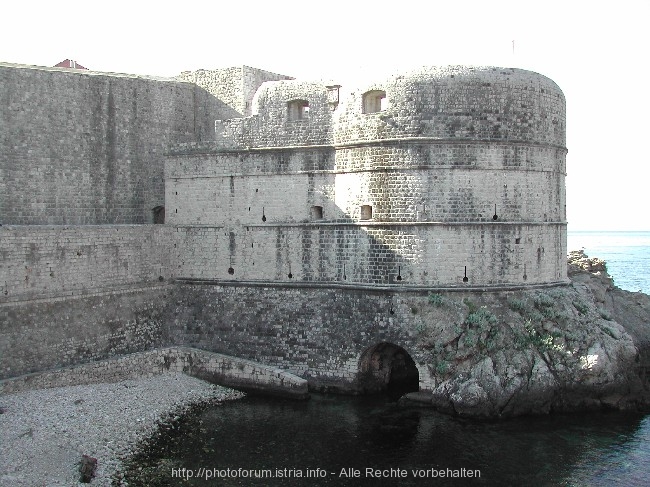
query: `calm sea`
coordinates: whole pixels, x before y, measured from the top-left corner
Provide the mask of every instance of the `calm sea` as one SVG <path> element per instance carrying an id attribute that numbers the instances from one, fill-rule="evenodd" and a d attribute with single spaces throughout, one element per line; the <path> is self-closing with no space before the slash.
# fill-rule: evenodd
<path id="1" fill-rule="evenodd" d="M 426 409 L 405 409 L 378 397 L 315 396 L 303 402 L 250 397 L 209 409 L 186 420 L 164 444 L 158 443 L 145 461 L 140 460 L 131 471 L 128 485 L 154 487 L 166 486 L 279 487 L 349 487 L 470 486 L 487 486 L 646 487 L 650 478 L 650 416 L 640 414 L 602 413 L 525 417 L 502 421 L 484 422 L 457 419 Z M 191 469 L 195 478 L 180 478 L 179 471 L 171 469 Z M 477 478 L 461 478 L 463 469 L 478 472 Z M 460 478 L 448 478 L 454 471 Z M 211 478 L 206 481 L 206 468 Z"/>
<path id="2" fill-rule="evenodd" d="M 623 289 L 631 291 L 641 291 L 650 295 L 650 232 L 578 231 L 568 231 L 568 251 L 584 248 L 588 256 L 604 259 L 607 263 L 608 272 L 614 279 L 616 285 Z"/>

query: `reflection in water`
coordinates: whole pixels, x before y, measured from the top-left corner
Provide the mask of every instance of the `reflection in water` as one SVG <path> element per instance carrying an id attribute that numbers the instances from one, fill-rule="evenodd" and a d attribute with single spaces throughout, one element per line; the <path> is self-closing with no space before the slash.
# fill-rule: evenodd
<path id="1" fill-rule="evenodd" d="M 209 409 L 186 422 L 162 454 L 150 460 L 159 471 L 170 472 L 171 467 L 222 469 L 269 469 L 273 472 L 283 471 L 284 478 L 255 480 L 248 478 L 185 481 L 171 478 L 171 473 L 156 485 L 360 485 L 403 486 L 428 484 L 437 485 L 619 485 L 636 486 L 647 485 L 650 461 L 650 416 L 613 413 L 524 418 L 495 422 L 480 422 L 454 419 L 427 409 L 403 409 L 378 397 L 350 397 L 314 395 L 309 402 L 296 402 L 253 397 Z M 455 479 L 441 478 L 427 481 L 413 477 L 413 470 L 463 469 L 480 470 L 481 479 Z M 406 470 L 409 474 L 403 478 L 367 478 L 365 468 Z M 295 478 L 298 471 L 305 476 L 308 468 L 328 472 L 325 478 Z M 340 476 L 343 470 L 358 469 L 360 477 L 352 479 Z"/>

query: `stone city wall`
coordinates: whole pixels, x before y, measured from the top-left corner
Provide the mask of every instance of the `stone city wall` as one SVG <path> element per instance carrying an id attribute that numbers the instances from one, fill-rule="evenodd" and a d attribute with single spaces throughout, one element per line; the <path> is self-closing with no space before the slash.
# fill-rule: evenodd
<path id="1" fill-rule="evenodd" d="M 123 288 L 158 285 L 172 276 L 174 271 L 169 252 L 173 229 L 164 225 L 108 225 L 86 226 L 11 226 L 3 225 L 0 229 L 0 254 L 3 264 L 0 273 L 0 303 L 53 297 L 72 296 Z"/>
<path id="2" fill-rule="evenodd" d="M 0 185 L 1 224 L 113 224 L 152 222 L 152 208 L 164 205 L 163 176 L 163 155 L 170 143 L 197 141 L 205 134 L 211 134 L 218 109 L 212 96 L 193 84 L 166 79 L 92 72 L 88 71 L 0 64 L 0 124 L 3 136 L 0 142 Z"/>
<path id="3" fill-rule="evenodd" d="M 0 287 L 0 375 L 5 377 L 116 356 L 125 353 L 144 350 L 161 344 L 162 309 L 165 304 L 166 286 L 175 269 L 170 260 L 172 228 L 162 225 L 50 226 L 0 226 Z"/>
<path id="4" fill-rule="evenodd" d="M 216 285 L 179 284 L 173 306 L 170 310 L 168 329 L 171 341 L 198 348 L 245 358 L 280 368 L 308 380 L 311 388 L 354 391 L 359 369 L 359 360 L 365 350 L 381 342 L 389 342 L 404 348 L 419 365 L 421 385 L 430 389 L 429 376 L 421 352 L 417 347 L 417 326 L 421 319 L 410 311 L 413 307 L 426 306 L 426 294 L 405 294 L 368 290 L 327 289 L 303 287 Z"/>
<path id="5" fill-rule="evenodd" d="M 247 148 L 319 145 L 331 143 L 332 111 L 334 107 L 329 103 L 329 90 L 319 83 L 295 81 L 277 81 L 263 84 L 257 91 L 252 101 L 252 116 L 227 120 L 218 120 L 215 124 L 215 147 L 224 148 Z"/>
<path id="6" fill-rule="evenodd" d="M 221 109 L 216 120 L 229 119 L 252 115 L 252 101 L 256 91 L 264 81 L 271 81 L 292 79 L 290 77 L 246 66 L 210 70 L 202 69 L 184 72 L 175 78 L 193 83 L 210 93 L 221 103 Z"/>
<path id="7" fill-rule="evenodd" d="M 566 282 L 566 263 L 556 256 L 565 255 L 565 226 L 556 224 L 536 225 L 515 224 L 473 225 L 435 224 L 409 225 L 297 223 L 272 225 L 252 224 L 245 227 L 177 226 L 177 277 L 233 281 L 308 282 L 432 287 L 474 287 L 518 285 L 523 287 L 533 284 Z"/>
<path id="8" fill-rule="evenodd" d="M 169 292 L 168 285 L 153 286 L 109 291 L 80 296 L 69 296 L 17 302 L 0 303 L 0 378 L 14 377 L 20 375 L 105 359 L 161 346 L 163 341 L 162 334 L 165 307 Z"/>

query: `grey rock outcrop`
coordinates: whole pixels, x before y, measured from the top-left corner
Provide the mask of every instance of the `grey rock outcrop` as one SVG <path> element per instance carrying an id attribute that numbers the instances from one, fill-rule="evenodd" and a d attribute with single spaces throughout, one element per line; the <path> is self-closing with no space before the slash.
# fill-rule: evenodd
<path id="1" fill-rule="evenodd" d="M 504 417 L 517 415 L 604 409 L 624 410 L 646 408 L 650 405 L 650 392 L 646 372 L 650 365 L 650 297 L 640 293 L 627 292 L 615 287 L 601 259 L 589 259 L 582 251 L 569 256 L 570 286 L 530 291 L 515 291 L 501 294 L 469 295 L 460 297 L 450 294 L 443 296 L 435 295 L 430 301 L 436 304 L 426 311 L 428 327 L 420 335 L 422 357 L 435 379 L 435 386 L 427 400 L 420 394 L 405 397 L 405 401 L 429 402 L 442 411 L 470 417 Z"/>

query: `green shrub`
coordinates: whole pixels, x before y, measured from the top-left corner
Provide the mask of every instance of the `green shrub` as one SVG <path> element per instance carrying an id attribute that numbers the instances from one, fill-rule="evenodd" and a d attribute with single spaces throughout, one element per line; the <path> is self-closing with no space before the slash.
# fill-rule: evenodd
<path id="1" fill-rule="evenodd" d="M 469 298 L 465 298 L 464 297 L 463 302 L 469 309 L 469 313 L 471 314 L 475 312 L 478 308 L 475 303 L 473 303 Z"/>
<path id="2" fill-rule="evenodd" d="M 537 310 L 535 309 L 531 309 L 533 310 L 529 310 L 526 314 L 526 317 L 531 321 L 535 323 L 540 323 L 544 321 L 545 320 L 545 316 Z"/>
<path id="3" fill-rule="evenodd" d="M 599 310 L 601 318 L 602 318 L 608 321 L 613 321 L 613 319 L 611 315 L 607 310 L 603 309 Z"/>
<path id="4" fill-rule="evenodd" d="M 588 313 L 589 309 L 588 305 L 581 301 L 577 300 L 573 302 L 574 307 L 578 310 L 580 314 L 584 315 Z"/>
<path id="5" fill-rule="evenodd" d="M 507 302 L 509 307 L 512 311 L 523 313 L 527 310 L 527 305 L 525 301 L 521 299 L 516 298 L 509 298 Z"/>
<path id="6" fill-rule="evenodd" d="M 545 308 L 552 307 L 555 305 L 555 301 L 550 295 L 543 293 L 539 293 L 534 299 L 534 303 L 537 308 L 541 310 Z"/>
<path id="7" fill-rule="evenodd" d="M 554 320 L 559 316 L 557 311 L 552 307 L 544 307 L 541 311 L 542 315 L 547 319 L 550 320 Z"/>
<path id="8" fill-rule="evenodd" d="M 464 335 L 463 338 L 463 345 L 468 348 L 470 348 L 477 344 L 476 336 L 473 332 L 468 330 Z"/>
<path id="9" fill-rule="evenodd" d="M 554 343 L 555 339 L 559 339 L 563 336 L 561 332 L 541 333 L 538 331 L 530 320 L 529 320 L 524 323 L 525 334 L 515 334 L 515 344 L 520 347 L 527 347 L 532 346 L 536 348 L 541 352 L 547 352 L 552 350 L 561 351 L 562 347 Z"/>
<path id="10" fill-rule="evenodd" d="M 442 306 L 443 302 L 443 297 L 441 294 L 435 293 L 429 293 L 428 298 L 429 303 L 434 306 L 438 307 Z"/>
<path id="11" fill-rule="evenodd" d="M 484 326 L 497 323 L 497 317 L 492 313 L 485 307 L 481 307 L 469 313 L 465 320 L 466 324 L 479 327 L 484 327 Z"/>
<path id="12" fill-rule="evenodd" d="M 435 370 L 437 374 L 442 375 L 444 375 L 449 369 L 449 364 L 448 362 L 443 360 L 444 361 L 439 361 L 435 366 Z"/>

